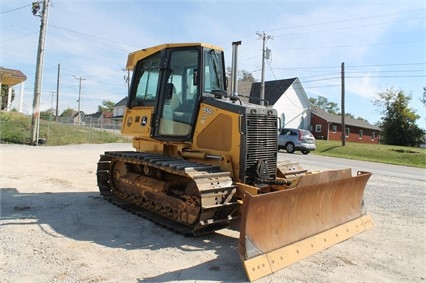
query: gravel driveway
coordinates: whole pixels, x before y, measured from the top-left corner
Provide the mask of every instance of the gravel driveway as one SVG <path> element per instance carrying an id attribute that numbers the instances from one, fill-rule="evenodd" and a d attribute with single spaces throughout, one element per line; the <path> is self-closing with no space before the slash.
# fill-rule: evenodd
<path id="1" fill-rule="evenodd" d="M 96 164 L 100 154 L 107 150 L 132 150 L 131 144 L 76 145 L 53 147 L 13 145 L 1 144 L 1 155 L 0 194 L 1 200 L 0 254 L 0 282 L 243 282 L 247 280 L 238 253 L 238 232 L 230 229 L 222 230 L 214 234 L 198 238 L 186 237 L 174 233 L 112 205 L 101 198 L 96 185 Z M 367 209 L 374 219 L 375 228 L 255 282 L 426 282 L 425 209 L 426 197 L 424 181 L 397 176 L 393 177 L 374 174 L 367 185 L 365 200 Z"/>

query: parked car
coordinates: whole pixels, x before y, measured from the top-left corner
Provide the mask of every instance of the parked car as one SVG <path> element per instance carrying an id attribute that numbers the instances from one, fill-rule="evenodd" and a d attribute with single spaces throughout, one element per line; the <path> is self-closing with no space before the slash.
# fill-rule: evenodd
<path id="1" fill-rule="evenodd" d="M 303 154 L 307 154 L 311 151 L 315 150 L 316 148 L 315 142 L 315 138 L 312 133 L 307 130 L 301 129 L 283 128 L 278 136 L 278 150 L 285 149 L 289 153 L 293 153 L 297 150 L 300 150 Z"/>

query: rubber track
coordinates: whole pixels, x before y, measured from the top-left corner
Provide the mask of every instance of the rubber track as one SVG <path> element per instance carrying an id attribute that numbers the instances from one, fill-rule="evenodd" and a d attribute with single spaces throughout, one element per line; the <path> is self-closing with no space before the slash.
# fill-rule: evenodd
<path id="1" fill-rule="evenodd" d="M 229 176 L 229 172 L 221 172 L 219 167 L 188 161 L 184 159 L 174 157 L 130 151 L 117 151 L 113 152 L 105 152 L 100 158 L 97 168 L 97 180 L 100 193 L 106 200 L 122 208 L 146 219 L 150 220 L 159 225 L 174 231 L 174 232 L 188 236 L 191 235 L 199 235 L 213 232 L 213 231 L 227 227 L 229 223 L 214 223 L 206 224 L 204 228 L 195 230 L 191 227 L 185 225 L 174 221 L 156 213 L 143 208 L 122 198 L 113 192 L 112 184 L 110 181 L 110 169 L 112 160 L 121 160 L 129 163 L 148 165 L 172 173 L 189 177 L 195 179 L 210 178 L 215 175 L 218 176 Z M 212 189 L 207 192 L 215 191 L 214 187 Z"/>

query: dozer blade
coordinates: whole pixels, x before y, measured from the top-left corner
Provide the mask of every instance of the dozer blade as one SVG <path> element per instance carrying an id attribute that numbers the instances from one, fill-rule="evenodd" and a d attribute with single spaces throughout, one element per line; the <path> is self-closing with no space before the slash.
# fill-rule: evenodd
<path id="1" fill-rule="evenodd" d="M 373 223 L 369 215 L 365 214 L 363 208 L 363 197 L 365 186 L 372 173 L 359 171 L 357 176 L 351 176 L 351 169 L 325 171 L 303 176 L 298 185 L 291 189 L 256 195 L 246 194 L 243 200 L 242 215 L 240 231 L 239 250 L 248 278 L 252 281 L 272 273 L 309 256 L 347 239 L 372 227 Z"/>

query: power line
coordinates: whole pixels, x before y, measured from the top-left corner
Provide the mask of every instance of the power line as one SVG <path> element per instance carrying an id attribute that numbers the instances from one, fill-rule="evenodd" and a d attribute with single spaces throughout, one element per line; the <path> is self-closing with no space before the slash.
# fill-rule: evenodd
<path id="1" fill-rule="evenodd" d="M 309 86 L 305 88 L 307 89 L 320 88 L 335 87 L 339 87 L 342 85 L 338 84 L 331 84 L 333 85 L 329 85 L 315 86 Z"/>
<path id="2" fill-rule="evenodd" d="M 31 33 L 16 37 L 8 39 L 7 39 L 0 41 L 2 43 L 15 40 L 18 39 L 30 36 L 35 34 L 39 34 L 38 30 L 37 32 L 35 32 Z"/>
<path id="3" fill-rule="evenodd" d="M 374 76 L 367 75 L 365 76 L 348 76 L 345 78 L 366 78 L 364 77 L 373 78 L 417 78 L 426 77 L 426 75 L 392 75 Z"/>
<path id="4" fill-rule="evenodd" d="M 423 63 L 418 62 L 416 63 L 401 63 L 385 64 L 381 64 L 361 65 L 349 65 L 345 67 L 355 68 L 372 67 L 378 67 L 397 66 L 402 66 L 421 65 L 426 65 L 426 63 L 422 62 Z M 302 67 L 287 67 L 273 68 L 280 70 L 280 69 L 285 70 L 295 70 L 314 69 L 335 69 L 339 67 L 337 66 L 304 66 Z"/>
<path id="5" fill-rule="evenodd" d="M 367 72 L 374 73 L 404 73 L 419 72 L 423 72 L 426 70 L 370 70 Z M 350 72 L 345 72 L 348 73 L 364 73 L 364 71 L 352 71 Z"/>
<path id="6" fill-rule="evenodd" d="M 307 81 L 303 81 L 303 83 L 307 83 L 320 81 L 331 80 L 339 79 L 341 78 L 340 76 L 338 77 L 326 78 L 314 80 Z"/>
<path id="7" fill-rule="evenodd" d="M 357 65 L 347 66 L 352 68 L 363 67 L 376 67 L 393 66 L 399 66 L 416 65 L 426 65 L 426 63 L 422 62 L 424 63 L 401 63 L 389 64 L 385 64 L 367 65 Z"/>
<path id="8" fill-rule="evenodd" d="M 286 95 L 285 89 L 286 88 L 282 86 L 280 82 L 275 75 L 275 74 L 272 69 L 270 65 L 270 62 L 267 61 L 267 63 L 273 75 L 281 90 L 283 91 L 284 95 Z M 297 107 L 297 106 L 293 101 L 292 99 L 289 99 L 290 103 L 294 105 L 293 106 Z"/>
<path id="9" fill-rule="evenodd" d="M 310 27 L 315 27 L 323 25 L 338 24 L 348 22 L 360 21 L 360 20 L 364 21 L 368 19 L 372 19 L 385 18 L 390 16 L 394 16 L 393 12 L 392 14 L 373 15 L 375 16 L 367 17 L 363 17 L 348 19 L 339 20 L 327 22 L 304 25 L 294 27 L 278 28 L 269 30 L 269 31 L 284 30 L 296 29 Z M 416 9 L 414 10 L 409 10 L 400 12 L 397 14 L 403 14 L 416 13 L 420 11 Z"/>
<path id="10" fill-rule="evenodd" d="M 374 76 L 368 75 L 364 75 L 362 76 L 345 76 L 346 79 L 361 78 L 417 78 L 426 77 L 426 75 L 383 75 L 372 75 Z M 330 78 L 324 78 L 315 80 L 303 81 L 303 83 L 309 83 L 313 82 L 322 81 L 333 80 L 340 79 L 340 77 L 332 77 Z"/>
<path id="11" fill-rule="evenodd" d="M 109 39 L 96 36 L 95 35 L 87 34 L 75 31 L 70 29 L 49 24 L 49 27 L 53 27 L 54 28 L 63 30 L 73 34 L 76 35 L 88 37 L 94 39 L 106 41 L 122 45 L 127 45 L 129 44 L 125 43 Z"/>
<path id="12" fill-rule="evenodd" d="M 28 4 L 30 5 L 27 5 L 20 7 L 5 11 L 0 12 L 0 14 L 3 14 L 19 10 L 27 7 L 32 6 L 32 4 Z"/>

